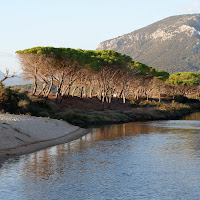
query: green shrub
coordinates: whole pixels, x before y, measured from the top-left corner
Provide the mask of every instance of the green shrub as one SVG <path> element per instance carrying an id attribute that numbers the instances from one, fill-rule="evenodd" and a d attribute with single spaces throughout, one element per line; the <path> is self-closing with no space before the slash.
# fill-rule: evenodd
<path id="1" fill-rule="evenodd" d="M 69 113 L 65 115 L 61 118 L 64 120 L 70 123 L 75 124 L 79 124 L 87 122 L 89 119 L 89 117 L 85 114 L 73 113 Z"/>
<path id="2" fill-rule="evenodd" d="M 9 95 L 7 90 L 1 82 L 0 84 L 0 104 L 4 104 L 7 103 L 9 99 Z"/>
<path id="3" fill-rule="evenodd" d="M 50 116 L 54 117 L 54 114 L 52 110 L 46 100 L 46 99 L 39 98 L 37 97 L 33 97 L 29 98 L 28 93 L 27 91 L 23 91 L 19 89 L 12 89 L 9 87 L 4 87 L 4 85 L 2 84 L 0 84 L 0 108 L 1 112 L 8 112 L 12 114 L 27 114 L 37 116 Z"/>
<path id="4" fill-rule="evenodd" d="M 175 95 L 175 98 L 174 98 L 176 102 L 182 103 L 186 103 L 188 100 L 188 98 L 182 95 Z"/>
<path id="5" fill-rule="evenodd" d="M 19 100 L 18 105 L 19 107 L 23 109 L 27 109 L 30 103 L 29 101 L 22 99 L 24 100 Z"/>

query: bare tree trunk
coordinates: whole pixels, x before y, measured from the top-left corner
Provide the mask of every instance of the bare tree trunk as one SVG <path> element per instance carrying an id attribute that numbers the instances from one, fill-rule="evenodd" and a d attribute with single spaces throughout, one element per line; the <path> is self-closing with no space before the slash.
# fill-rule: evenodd
<path id="1" fill-rule="evenodd" d="M 122 89 L 118 97 L 120 99 L 121 99 L 123 91 L 123 89 Z"/>
<path id="2" fill-rule="evenodd" d="M 57 89 L 56 98 L 56 103 L 58 103 L 58 99 L 60 95 L 60 88 Z"/>
<path id="3" fill-rule="evenodd" d="M 47 99 L 51 91 L 53 84 L 53 78 L 51 78 L 50 85 L 47 92 L 46 92 L 45 96 Z"/>
<path id="4" fill-rule="evenodd" d="M 61 79 L 57 89 L 56 98 L 56 103 L 58 103 L 58 98 L 61 97 L 61 90 L 64 79 L 64 72 L 62 72 Z"/>
<path id="5" fill-rule="evenodd" d="M 97 97 L 101 102 L 102 98 L 102 90 L 100 88 L 97 93 Z"/>
<path id="6" fill-rule="evenodd" d="M 105 106 L 104 102 L 105 98 L 103 94 L 102 101 L 102 110 L 104 110 L 104 104 Z"/>
<path id="7" fill-rule="evenodd" d="M 71 86 L 69 86 L 67 96 L 69 97 L 70 96 Z"/>
<path id="8" fill-rule="evenodd" d="M 87 95 L 87 90 L 85 89 L 87 89 L 85 85 L 83 88 L 83 97 L 85 97 L 86 99 Z"/>
<path id="9" fill-rule="evenodd" d="M 136 100 L 139 100 L 139 91 L 137 89 L 136 96 Z"/>
<path id="10" fill-rule="evenodd" d="M 72 97 L 74 97 L 74 94 L 75 92 L 78 88 L 78 86 L 76 86 L 72 92 Z"/>
<path id="11" fill-rule="evenodd" d="M 102 110 L 104 110 L 105 102 L 105 88 L 102 94 L 102 100 L 101 98 L 102 104 Z"/>
<path id="12" fill-rule="evenodd" d="M 112 95 L 110 95 L 108 99 L 108 104 L 109 104 L 108 108 L 111 109 L 111 105 Z"/>
<path id="13" fill-rule="evenodd" d="M 149 96 L 147 92 L 147 103 L 149 100 Z"/>
<path id="14" fill-rule="evenodd" d="M 93 86 L 90 86 L 89 98 L 92 98 L 93 94 Z"/>
<path id="15" fill-rule="evenodd" d="M 32 94 L 34 96 L 37 90 L 37 79 L 35 75 L 34 78 L 34 88 Z"/>
<path id="16" fill-rule="evenodd" d="M 47 84 L 46 80 L 43 84 L 43 86 L 41 90 L 38 94 L 39 95 L 41 95 L 42 92 L 44 97 L 45 95 L 45 89 L 47 85 Z"/>
<path id="17" fill-rule="evenodd" d="M 125 93 L 123 92 L 122 96 L 123 100 L 123 104 L 127 103 L 126 102 Z"/>
<path id="18" fill-rule="evenodd" d="M 80 98 L 83 98 L 83 91 L 84 87 L 82 85 L 81 89 Z"/>
<path id="19" fill-rule="evenodd" d="M 159 102 L 161 102 L 161 93 L 159 91 Z"/>

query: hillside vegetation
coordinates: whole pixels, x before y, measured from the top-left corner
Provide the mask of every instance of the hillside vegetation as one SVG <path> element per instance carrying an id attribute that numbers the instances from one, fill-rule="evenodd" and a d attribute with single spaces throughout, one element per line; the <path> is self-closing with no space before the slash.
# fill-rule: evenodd
<path id="1" fill-rule="evenodd" d="M 199 57 L 200 51 L 200 14 L 194 14 L 192 15 L 185 15 L 173 16 L 162 20 L 138 30 L 132 32 L 100 43 L 97 48 L 98 50 L 109 49 L 131 56 L 135 60 L 157 69 L 166 71 L 170 73 L 183 72 L 198 72 L 200 69 L 200 61 Z"/>
<path id="2" fill-rule="evenodd" d="M 169 76 L 169 72 L 160 71 L 139 62 L 134 61 L 128 56 L 109 50 L 88 51 L 79 49 L 44 47 L 36 47 L 17 52 L 20 57 L 25 78 L 33 81 L 34 84 L 23 86 L 32 90 L 29 94 L 21 89 L 17 89 L 5 88 L 1 82 L 0 95 L 0 106 L 2 112 L 51 117 L 65 120 L 76 125 L 85 126 L 104 123 L 117 123 L 140 120 L 169 119 L 180 117 L 200 107 L 199 100 L 199 93 L 200 75 L 197 73 L 181 73 L 173 74 Z M 196 98 L 191 100 L 188 97 Z"/>

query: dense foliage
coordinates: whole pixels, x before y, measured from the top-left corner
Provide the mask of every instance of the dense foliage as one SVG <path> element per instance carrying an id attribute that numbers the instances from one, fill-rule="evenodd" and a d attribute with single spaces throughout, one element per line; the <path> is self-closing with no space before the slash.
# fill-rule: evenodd
<path id="1" fill-rule="evenodd" d="M 182 85 L 189 86 L 200 85 L 200 73 L 188 72 L 180 72 L 178 73 L 177 73 L 170 75 L 168 80 L 167 82 L 174 85 Z"/>
<path id="2" fill-rule="evenodd" d="M 157 69 L 148 66 L 142 63 L 135 61 L 133 61 L 133 66 L 137 67 L 138 68 L 141 75 L 150 75 L 156 78 L 163 80 L 167 80 L 169 77 L 169 73 L 161 70 L 162 71 L 158 70 L 155 70 Z"/>
<path id="3" fill-rule="evenodd" d="M 186 95 L 199 94 L 198 88 L 190 86 L 199 85 L 199 73 L 178 73 L 169 76 L 169 73 L 164 71 L 160 71 L 139 62 L 133 61 L 130 57 L 111 50 L 101 50 L 91 51 L 78 49 L 46 47 L 35 47 L 16 52 L 20 58 L 25 79 L 33 80 L 33 94 L 41 95 L 47 98 L 52 90 L 56 91 L 56 101 L 61 103 L 64 95 L 69 96 L 90 97 L 96 96 L 102 102 L 103 108 L 105 100 L 110 105 L 113 97 L 121 99 L 124 104 L 127 98 L 133 98 L 139 99 L 139 97 L 146 96 L 147 100 L 156 93 L 159 98 L 159 102 L 161 99 L 161 95 L 165 94 L 173 96 L 177 95 Z"/>
<path id="4" fill-rule="evenodd" d="M 128 93 L 128 83 L 132 80 L 134 75 L 139 71 L 139 68 L 134 65 L 134 63 L 130 57 L 110 50 L 94 51 L 90 51 L 78 49 L 78 50 L 67 48 L 41 47 L 37 47 L 16 52 L 20 57 L 26 79 L 33 79 L 35 87 L 32 94 L 36 94 L 38 81 L 43 82 L 43 87 L 39 94 L 43 94 L 44 96 L 48 97 L 53 85 L 56 85 L 57 89 L 56 99 L 62 99 L 64 94 L 68 94 L 74 95 L 75 91 L 78 90 L 81 97 L 86 96 L 91 96 L 92 98 L 94 91 L 103 104 L 105 99 L 111 102 L 112 96 L 116 93 L 124 100 Z M 87 94 L 88 90 L 90 94 Z"/>

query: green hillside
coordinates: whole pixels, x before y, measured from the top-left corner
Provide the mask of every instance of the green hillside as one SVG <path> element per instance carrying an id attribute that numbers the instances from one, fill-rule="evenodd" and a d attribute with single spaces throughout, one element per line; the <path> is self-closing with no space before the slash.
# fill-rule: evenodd
<path id="1" fill-rule="evenodd" d="M 181 72 L 196 72 L 200 70 L 200 15 L 196 14 L 191 15 L 183 15 L 170 17 L 133 32 L 121 36 L 110 40 L 105 41 L 99 44 L 97 49 L 111 49 L 118 52 L 131 56 L 135 60 L 157 69 L 166 71 L 170 73 Z"/>

